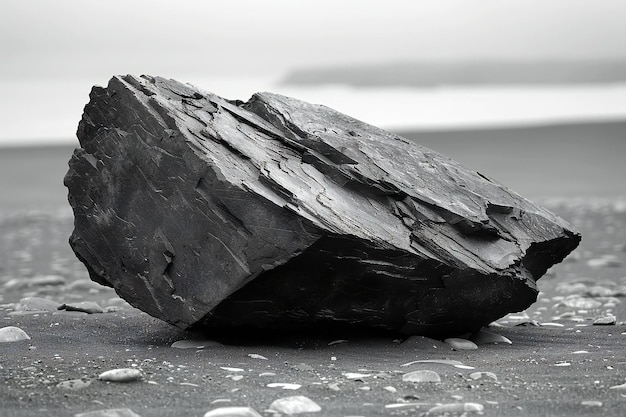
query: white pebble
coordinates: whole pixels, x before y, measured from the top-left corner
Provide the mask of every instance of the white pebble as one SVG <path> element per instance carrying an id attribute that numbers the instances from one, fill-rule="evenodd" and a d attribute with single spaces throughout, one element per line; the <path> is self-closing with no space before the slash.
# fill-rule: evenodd
<path id="1" fill-rule="evenodd" d="M 280 413 L 289 415 L 302 413 L 321 412 L 321 407 L 316 403 L 310 399 L 304 396 L 292 396 L 275 400 L 270 406 L 269 409 Z"/>
<path id="2" fill-rule="evenodd" d="M 476 380 L 486 378 L 493 379 L 491 380 L 497 381 L 497 377 L 494 373 L 490 372 L 474 372 L 469 375 L 471 379 Z"/>
<path id="3" fill-rule="evenodd" d="M 273 388 L 279 388 L 287 390 L 296 390 L 302 387 L 301 386 L 300 384 L 286 383 L 270 383 L 266 385 L 268 386 L 266 387 Z"/>
<path id="4" fill-rule="evenodd" d="M 347 372 L 349 373 L 343 373 L 344 376 L 348 379 L 356 380 L 365 378 L 370 377 L 373 375 L 371 374 L 357 373 L 353 373 Z"/>
<path id="5" fill-rule="evenodd" d="M 255 359 L 266 360 L 268 360 L 268 358 L 259 354 L 248 354 L 248 357 Z"/>
<path id="6" fill-rule="evenodd" d="M 478 346 L 473 342 L 469 340 L 460 338 L 449 338 L 444 340 L 444 343 L 448 344 L 452 349 L 459 350 L 473 350 L 478 349 Z"/>
<path id="7" fill-rule="evenodd" d="M 244 369 L 240 368 L 228 367 L 219 367 L 222 369 L 229 372 L 244 372 Z"/>
<path id="8" fill-rule="evenodd" d="M 118 382 L 131 382 L 140 379 L 142 375 L 140 370 L 131 368 L 120 368 L 109 370 L 104 372 L 99 375 L 98 379 L 103 381 Z"/>
<path id="9" fill-rule="evenodd" d="M 142 417 L 128 408 L 123 409 L 109 409 L 97 410 L 83 413 L 75 414 L 74 417 Z"/>
<path id="10" fill-rule="evenodd" d="M 21 329 L 17 327 L 11 326 L 0 328 L 0 342 L 13 342 L 25 340 L 30 340 L 30 337 Z"/>
<path id="11" fill-rule="evenodd" d="M 405 367 L 410 366 L 417 363 L 432 363 L 450 365 L 455 366 L 459 365 L 463 365 L 463 363 L 459 361 L 455 360 L 441 359 L 434 359 L 432 360 L 419 360 L 413 361 L 400 365 L 401 367 Z"/>
<path id="12" fill-rule="evenodd" d="M 602 407 L 603 405 L 604 404 L 600 401 L 592 400 L 581 401 L 581 405 L 589 407 Z"/>
<path id="13" fill-rule="evenodd" d="M 425 383 L 441 382 L 441 379 L 438 373 L 430 370 L 420 370 L 407 373 L 402 376 L 402 380 L 406 382 Z"/>
<path id="14" fill-rule="evenodd" d="M 397 389 L 395 387 L 391 386 L 386 386 L 382 388 L 389 392 L 394 393 L 398 392 L 397 391 Z"/>
<path id="15" fill-rule="evenodd" d="M 433 407 L 427 411 L 426 415 L 433 415 L 451 413 L 469 413 L 474 412 L 481 413 L 484 411 L 484 407 L 482 404 L 474 403 L 452 403 L 450 404 L 444 404 L 437 406 Z"/>
<path id="16" fill-rule="evenodd" d="M 222 407 L 210 411 L 204 414 L 204 417 L 262 417 L 257 411 L 250 407 Z"/>
<path id="17" fill-rule="evenodd" d="M 186 339 L 184 340 L 180 340 L 172 343 L 171 347 L 181 349 L 203 349 L 209 347 L 219 347 L 224 346 L 220 343 L 215 341 L 209 340 L 202 340 Z"/>

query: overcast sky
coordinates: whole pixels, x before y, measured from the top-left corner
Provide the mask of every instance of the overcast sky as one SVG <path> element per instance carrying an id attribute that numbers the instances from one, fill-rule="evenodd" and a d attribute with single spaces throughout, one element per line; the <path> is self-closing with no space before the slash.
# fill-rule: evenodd
<path id="1" fill-rule="evenodd" d="M 114 74 L 124 73 L 161 75 L 186 81 L 210 75 L 281 75 L 295 67 L 324 66 L 342 63 L 360 63 L 430 59 L 455 59 L 506 58 L 510 59 L 565 58 L 587 59 L 626 58 L 626 0 L 315 0 L 117 0 L 97 1 L 75 0 L 0 0 L 0 113 L 4 119 L 0 138 L 16 134 L 8 126 L 24 115 L 15 107 L 35 105 L 35 99 L 53 114 L 80 91 L 85 90 L 80 100 L 85 101 L 91 84 L 104 84 Z M 67 110 L 77 112 L 75 100 Z M 51 89 L 55 82 L 66 90 Z M 32 134 L 43 135 L 41 129 Z"/>

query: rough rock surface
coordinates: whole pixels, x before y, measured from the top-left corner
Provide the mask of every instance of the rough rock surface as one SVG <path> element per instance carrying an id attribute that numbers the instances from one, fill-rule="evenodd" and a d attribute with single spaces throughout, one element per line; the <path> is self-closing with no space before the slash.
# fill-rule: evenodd
<path id="1" fill-rule="evenodd" d="M 266 329 L 348 326 L 397 331 L 407 334 L 451 335 L 475 330 L 507 313 L 524 309 L 537 300 L 536 280 L 578 246 L 581 237 L 563 220 L 481 174 L 466 169 L 450 159 L 403 138 L 354 119 L 329 108 L 270 93 L 256 93 L 247 103 L 227 100 L 194 87 L 158 77 L 115 76 L 105 88 L 94 86 L 77 132 L 81 147 L 74 152 L 65 180 L 76 221 L 70 244 L 95 281 L 112 287 L 132 305 L 180 327 L 228 328 L 243 327 Z"/>

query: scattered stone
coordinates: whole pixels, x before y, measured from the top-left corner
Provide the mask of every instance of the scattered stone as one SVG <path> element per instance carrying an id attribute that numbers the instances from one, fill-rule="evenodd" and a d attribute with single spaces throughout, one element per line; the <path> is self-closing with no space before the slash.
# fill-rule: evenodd
<path id="1" fill-rule="evenodd" d="M 609 313 L 604 316 L 598 318 L 593 321 L 593 325 L 615 325 L 617 321 L 617 320 L 616 316 L 610 313 Z"/>
<path id="2" fill-rule="evenodd" d="M 267 377 L 276 376 L 276 373 L 272 372 L 264 372 L 260 374 L 259 373 L 259 377 Z"/>
<path id="3" fill-rule="evenodd" d="M 172 343 L 171 347 L 181 349 L 200 349 L 218 347 L 224 347 L 221 343 L 211 340 L 184 339 L 185 340 L 180 340 Z"/>
<path id="4" fill-rule="evenodd" d="M 626 383 L 624 383 L 622 384 L 609 387 L 609 389 L 620 390 L 626 390 Z"/>
<path id="5" fill-rule="evenodd" d="M 279 388 L 287 390 L 296 390 L 301 388 L 301 384 L 285 383 L 271 383 L 266 385 L 267 387 L 272 388 Z"/>
<path id="6" fill-rule="evenodd" d="M 245 377 L 242 375 L 227 375 L 226 378 L 231 379 L 233 381 L 239 381 L 243 379 Z"/>
<path id="7" fill-rule="evenodd" d="M 14 342 L 32 339 L 21 329 L 17 327 L 11 326 L 0 328 L 0 342 Z"/>
<path id="8" fill-rule="evenodd" d="M 469 340 L 460 338 L 448 338 L 443 341 L 455 350 L 473 350 L 478 349 L 478 346 L 473 342 Z"/>
<path id="9" fill-rule="evenodd" d="M 339 384 L 337 383 L 330 383 L 326 385 L 328 386 L 327 387 L 333 391 L 340 391 Z"/>
<path id="10" fill-rule="evenodd" d="M 397 391 L 397 389 L 395 387 L 391 386 L 386 386 L 382 388 L 389 392 L 394 393 L 398 392 Z"/>
<path id="11" fill-rule="evenodd" d="M 270 406 L 269 409 L 283 414 L 291 415 L 296 414 L 317 412 L 321 411 L 321 407 L 316 403 L 310 399 L 304 396 L 292 396 L 275 400 Z"/>
<path id="12" fill-rule="evenodd" d="M 81 312 L 89 314 L 99 314 L 105 311 L 97 303 L 89 301 L 81 301 L 83 302 L 71 303 L 66 303 L 59 306 L 58 310 Z"/>
<path id="13" fill-rule="evenodd" d="M 441 382 L 441 378 L 437 372 L 429 370 L 418 370 L 407 373 L 402 376 L 402 380 L 405 382 L 424 383 L 436 383 Z"/>
<path id="14" fill-rule="evenodd" d="M 482 379 L 485 378 L 492 379 L 493 381 L 497 381 L 497 375 L 491 372 L 474 372 L 469 375 L 471 379 L 476 380 Z"/>
<path id="15" fill-rule="evenodd" d="M 567 367 L 571 366 L 571 363 L 567 361 L 560 361 L 553 365 L 556 367 Z"/>
<path id="16" fill-rule="evenodd" d="M 158 77 L 113 76 L 107 87 L 94 87 L 78 128 L 79 147 L 73 154 L 65 181 L 76 220 L 70 243 L 78 258 L 85 264 L 92 280 L 110 287 L 137 308 L 182 328 L 226 328 L 251 326 L 263 329 L 364 325 L 408 335 L 427 334 L 442 336 L 472 332 L 512 311 L 522 311 L 537 299 L 536 281 L 577 246 L 581 237 L 567 222 L 494 181 L 412 141 L 377 128 L 326 107 L 271 93 L 257 93 L 246 103 L 225 99 L 188 85 Z"/>
<path id="17" fill-rule="evenodd" d="M 416 335 L 409 337 L 402 342 L 400 346 L 403 348 L 409 349 L 421 352 L 432 350 L 441 349 L 448 349 L 448 345 L 439 340 L 438 340 L 423 336 Z"/>
<path id="18" fill-rule="evenodd" d="M 463 365 L 463 363 L 459 361 L 455 360 L 441 359 L 430 359 L 428 360 L 419 360 L 413 361 L 400 365 L 401 367 L 405 367 L 410 366 L 417 363 L 432 363 L 448 365 L 455 366 L 459 365 Z"/>
<path id="19" fill-rule="evenodd" d="M 435 415 L 457 413 L 481 413 L 485 410 L 483 404 L 469 403 L 458 403 L 444 404 L 433 407 L 427 411 L 426 415 Z"/>
<path id="20" fill-rule="evenodd" d="M 75 414 L 74 417 L 142 417 L 126 407 L 122 409 L 109 409 L 97 410 L 83 413 Z"/>
<path id="21" fill-rule="evenodd" d="M 481 329 L 481 330 L 477 332 L 472 335 L 470 340 L 478 346 L 488 344 L 512 344 L 511 340 L 504 336 Z"/>
<path id="22" fill-rule="evenodd" d="M 539 326 L 544 327 L 564 327 L 564 324 L 560 323 L 552 322 L 544 322 L 539 324 L 541 325 Z"/>
<path id="23" fill-rule="evenodd" d="M 572 308 L 577 309 L 584 309 L 589 310 L 601 307 L 603 302 L 594 299 L 582 296 L 575 294 L 566 297 L 557 304 L 557 306 L 563 306 Z"/>
<path id="24" fill-rule="evenodd" d="M 99 375 L 98 379 L 102 381 L 117 382 L 132 382 L 138 380 L 143 376 L 140 370 L 132 368 L 120 368 L 109 370 L 104 372 Z"/>
<path id="25" fill-rule="evenodd" d="M 369 374 L 359 373 L 353 373 L 347 372 L 349 373 L 343 373 L 343 376 L 347 378 L 348 379 L 355 380 L 359 380 L 365 378 L 370 377 L 374 374 L 368 373 Z"/>
<path id="26" fill-rule="evenodd" d="M 17 311 L 56 311 L 60 305 L 59 303 L 45 298 L 37 297 L 26 297 L 21 299 L 17 304 L 16 302 L 14 309 Z"/>
<path id="27" fill-rule="evenodd" d="M 244 369 L 240 368 L 230 367 L 219 367 L 223 370 L 230 372 L 244 372 Z"/>
<path id="28" fill-rule="evenodd" d="M 268 360 L 268 358 L 259 354 L 248 354 L 248 357 L 255 359 L 266 360 Z"/>
<path id="29" fill-rule="evenodd" d="M 222 407 L 210 411 L 204 414 L 204 417 L 263 417 L 256 410 L 250 407 Z"/>
<path id="30" fill-rule="evenodd" d="M 84 378 L 80 378 L 82 379 L 74 379 L 61 382 L 57 384 L 57 387 L 60 388 L 70 390 L 79 390 L 87 387 L 91 385 L 92 381 L 90 379 Z"/>
<path id="31" fill-rule="evenodd" d="M 589 407 L 602 407 L 603 405 L 604 404 L 600 401 L 594 400 L 586 400 L 581 402 L 581 405 Z"/>

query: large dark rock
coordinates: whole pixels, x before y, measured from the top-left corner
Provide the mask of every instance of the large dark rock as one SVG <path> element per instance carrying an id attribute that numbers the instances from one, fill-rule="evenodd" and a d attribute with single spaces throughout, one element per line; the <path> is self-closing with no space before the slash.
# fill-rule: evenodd
<path id="1" fill-rule="evenodd" d="M 81 147 L 74 152 L 65 181 L 75 216 L 75 229 L 69 242 L 94 281 L 114 287 L 120 296 L 147 313 L 183 328 L 248 326 L 256 328 L 359 326 L 416 334 L 445 335 L 475 330 L 508 313 L 525 309 L 537 299 L 536 280 L 577 246 L 581 237 L 563 220 L 483 175 L 467 170 L 445 156 L 326 107 L 270 93 L 257 93 L 247 102 L 231 101 L 175 81 L 150 77 L 119 76 L 111 79 L 107 88 L 94 87 L 77 131 Z"/>

